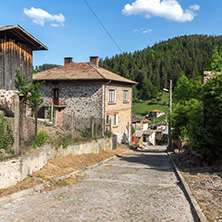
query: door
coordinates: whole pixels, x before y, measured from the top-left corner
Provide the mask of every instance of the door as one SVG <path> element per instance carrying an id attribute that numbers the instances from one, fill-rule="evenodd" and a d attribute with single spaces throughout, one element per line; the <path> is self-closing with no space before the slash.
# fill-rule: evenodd
<path id="1" fill-rule="evenodd" d="M 59 105 L 59 89 L 53 89 L 53 101 L 54 105 Z"/>

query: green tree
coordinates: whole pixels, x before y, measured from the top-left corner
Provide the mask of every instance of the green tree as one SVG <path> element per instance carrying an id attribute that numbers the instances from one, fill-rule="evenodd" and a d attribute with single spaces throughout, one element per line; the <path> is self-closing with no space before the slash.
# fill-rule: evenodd
<path id="1" fill-rule="evenodd" d="M 43 101 L 41 97 L 40 89 L 44 84 L 44 82 L 33 82 L 33 81 L 28 79 L 28 78 L 24 73 L 22 74 L 21 75 L 19 70 L 16 70 L 15 79 L 15 87 L 18 91 L 19 96 L 21 96 L 21 107 L 20 112 L 23 113 L 23 109 L 23 105 L 26 104 L 31 108 L 35 117 L 35 136 L 37 136 L 37 117 L 38 107 Z M 23 119 L 23 114 L 20 117 L 20 119 Z M 24 130 L 20 129 L 21 132 Z"/>
<path id="2" fill-rule="evenodd" d="M 206 142 L 207 147 L 208 147 L 211 152 L 212 157 L 222 158 L 222 136 L 221 138 L 222 132 L 222 117 L 221 119 L 222 113 L 222 74 L 216 74 L 216 76 L 212 78 L 213 79 L 207 81 L 203 88 L 203 94 L 204 116 L 204 127 L 206 130 L 208 135 L 207 136 L 208 140 Z"/>
<path id="3" fill-rule="evenodd" d="M 222 70 L 222 45 L 221 47 L 217 46 L 216 46 L 213 52 L 212 58 L 211 59 L 207 68 L 208 71 L 221 72 Z"/>

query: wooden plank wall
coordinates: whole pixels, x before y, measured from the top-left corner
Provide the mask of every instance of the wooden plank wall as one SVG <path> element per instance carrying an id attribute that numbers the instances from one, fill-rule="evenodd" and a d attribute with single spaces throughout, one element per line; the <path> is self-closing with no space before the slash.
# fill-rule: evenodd
<path id="1" fill-rule="evenodd" d="M 20 72 L 25 74 L 29 76 L 30 80 L 32 77 L 32 51 L 31 47 L 25 44 L 17 42 L 14 40 L 8 40 L 0 39 L 0 51 L 3 55 L 0 55 L 0 89 L 15 89 L 14 87 L 14 83 L 15 69 L 20 69 Z"/>

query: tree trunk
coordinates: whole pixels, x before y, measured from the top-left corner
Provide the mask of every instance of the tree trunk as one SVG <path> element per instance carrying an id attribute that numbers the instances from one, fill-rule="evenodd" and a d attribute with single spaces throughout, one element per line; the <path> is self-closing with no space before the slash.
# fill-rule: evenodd
<path id="1" fill-rule="evenodd" d="M 37 110 L 38 105 L 36 102 L 35 107 L 35 111 L 34 109 L 35 115 L 35 139 L 37 136 L 37 126 L 38 122 L 37 124 L 38 114 L 38 108 Z"/>
<path id="2" fill-rule="evenodd" d="M 23 127 L 23 113 L 24 113 L 23 111 L 24 107 L 23 98 L 21 97 L 19 97 L 19 141 L 21 142 L 19 142 L 21 146 L 24 142 Z"/>

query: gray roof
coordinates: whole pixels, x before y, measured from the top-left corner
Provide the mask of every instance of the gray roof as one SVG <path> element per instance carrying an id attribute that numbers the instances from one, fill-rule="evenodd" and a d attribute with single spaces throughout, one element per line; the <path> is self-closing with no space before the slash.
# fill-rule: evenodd
<path id="1" fill-rule="evenodd" d="M 151 130 L 147 130 L 142 133 L 145 135 L 150 135 L 156 131 Z"/>
<path id="2" fill-rule="evenodd" d="M 29 33 L 20 26 L 18 25 L 9 25 L 5 26 L 0 26 L 0 37 L 4 37 L 4 33 L 6 32 L 9 37 L 13 39 L 17 39 L 19 41 L 23 43 L 29 44 L 32 48 L 32 50 L 48 50 L 47 46 L 46 46 Z"/>
<path id="3" fill-rule="evenodd" d="M 141 137 L 143 134 L 143 130 L 137 130 L 136 129 L 135 134 L 137 137 Z"/>

